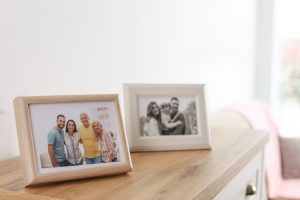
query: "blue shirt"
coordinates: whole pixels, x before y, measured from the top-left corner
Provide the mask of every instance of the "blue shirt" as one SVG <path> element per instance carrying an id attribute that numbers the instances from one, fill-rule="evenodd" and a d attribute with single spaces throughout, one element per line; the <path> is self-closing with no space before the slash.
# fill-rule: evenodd
<path id="1" fill-rule="evenodd" d="M 50 144 L 54 146 L 54 150 L 55 158 L 57 162 L 61 162 L 67 159 L 66 158 L 64 147 L 64 132 L 63 130 L 59 130 L 55 127 L 53 128 L 52 128 L 48 134 L 48 144 Z"/>

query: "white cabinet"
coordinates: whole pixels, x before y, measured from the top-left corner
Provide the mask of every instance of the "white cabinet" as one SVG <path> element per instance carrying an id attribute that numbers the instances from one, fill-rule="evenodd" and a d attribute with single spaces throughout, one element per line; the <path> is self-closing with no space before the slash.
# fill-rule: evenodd
<path id="1" fill-rule="evenodd" d="M 263 200 L 263 180 L 264 175 L 263 158 L 263 153 L 264 147 L 268 140 L 268 134 L 264 132 L 244 129 L 212 128 L 212 149 L 208 150 L 175 151 L 163 152 L 152 152 L 132 153 L 133 168 L 133 172 L 123 175 L 74 181 L 46 186 L 29 187 L 24 189 L 24 182 L 21 175 L 19 158 L 6 161 L 0 161 L 0 191 L 1 186 L 13 191 L 24 191 L 25 193 L 36 194 L 43 196 L 76 200 L 87 199 L 134 200 L 154 200 L 152 199 L 168 200 Z M 257 191 L 254 195 L 246 195 L 247 186 L 251 184 L 256 187 Z"/>
<path id="2" fill-rule="evenodd" d="M 262 188 L 264 183 L 263 178 L 264 178 L 263 174 L 263 151 L 260 151 L 242 170 L 237 173 L 237 174 L 228 184 L 214 199 L 215 200 L 262 200 L 263 198 L 264 193 Z"/>

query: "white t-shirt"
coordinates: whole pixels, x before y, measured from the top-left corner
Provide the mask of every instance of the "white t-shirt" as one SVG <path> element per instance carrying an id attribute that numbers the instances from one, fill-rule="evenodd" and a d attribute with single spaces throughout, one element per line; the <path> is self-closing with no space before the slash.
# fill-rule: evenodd
<path id="1" fill-rule="evenodd" d="M 160 134 L 158 122 L 155 118 L 152 117 L 149 122 L 145 122 L 143 129 L 143 135 L 146 136 L 159 136 Z"/>

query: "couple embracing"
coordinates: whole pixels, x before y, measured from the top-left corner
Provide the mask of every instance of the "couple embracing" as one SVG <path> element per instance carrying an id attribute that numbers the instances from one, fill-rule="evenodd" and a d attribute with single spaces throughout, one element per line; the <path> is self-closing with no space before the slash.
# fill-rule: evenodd
<path id="1" fill-rule="evenodd" d="M 170 103 L 163 103 L 160 108 L 157 103 L 153 101 L 154 102 L 150 102 L 147 108 L 147 118 L 144 124 L 143 129 L 143 135 L 146 136 L 172 135 L 181 135 L 185 134 L 185 118 L 183 114 L 184 113 L 179 112 L 179 99 L 176 97 L 172 97 L 170 101 Z"/>

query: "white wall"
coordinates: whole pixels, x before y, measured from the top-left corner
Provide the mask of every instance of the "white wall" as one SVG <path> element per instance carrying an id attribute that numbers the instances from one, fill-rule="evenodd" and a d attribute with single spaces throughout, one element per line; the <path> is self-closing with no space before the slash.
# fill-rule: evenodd
<path id="1" fill-rule="evenodd" d="M 274 12 L 275 0 L 265 0 L 263 1 L 258 1 L 257 10 L 257 17 L 256 44 L 257 42 L 256 51 L 256 62 L 255 77 L 254 96 L 255 98 L 270 104 L 271 103 L 272 95 L 277 95 L 275 91 L 272 91 L 272 85 L 277 85 L 273 76 L 276 71 L 274 68 L 275 64 L 273 59 L 275 54 L 274 47 L 274 36 L 276 32 L 274 30 Z"/>
<path id="2" fill-rule="evenodd" d="M 252 98 L 253 84 L 255 45 L 255 22 L 256 2 L 252 0 L 150 0 L 112 0 L 108 1 L 98 0 L 28 0 L 24 1 L 16 0 L 0 0 L 0 110 L 4 113 L 0 115 L 0 160 L 19 155 L 12 100 L 15 96 L 26 95 L 82 94 L 105 93 L 120 93 L 121 102 L 123 107 L 122 83 L 208 83 L 208 103 L 210 109 L 215 109 L 228 104 L 245 100 Z"/>

